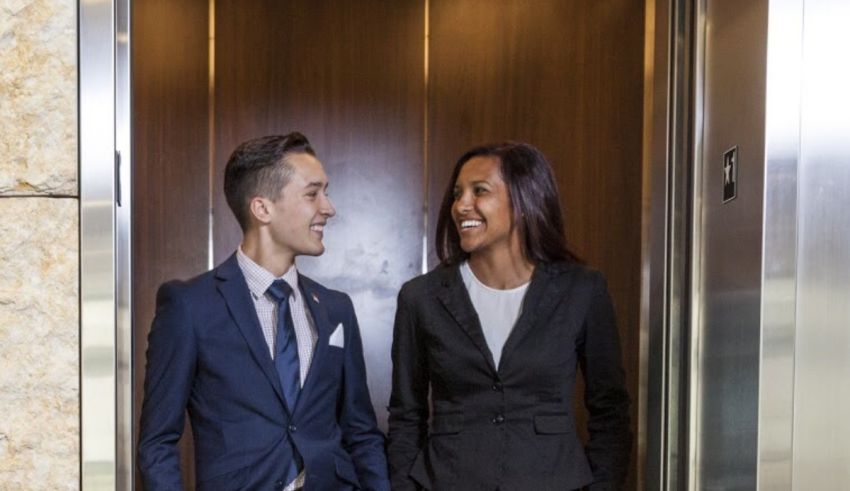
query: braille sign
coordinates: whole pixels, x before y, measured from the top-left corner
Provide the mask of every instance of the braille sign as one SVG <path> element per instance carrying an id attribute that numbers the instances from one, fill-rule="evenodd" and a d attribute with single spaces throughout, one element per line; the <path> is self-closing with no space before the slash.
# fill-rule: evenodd
<path id="1" fill-rule="evenodd" d="M 738 168 L 738 147 L 735 146 L 725 152 L 723 156 L 723 203 L 726 203 L 736 198 L 737 194 Z"/>

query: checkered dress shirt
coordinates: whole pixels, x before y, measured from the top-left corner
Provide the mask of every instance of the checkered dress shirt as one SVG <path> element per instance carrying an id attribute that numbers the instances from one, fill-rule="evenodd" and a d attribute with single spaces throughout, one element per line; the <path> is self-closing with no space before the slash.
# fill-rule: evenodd
<path id="1" fill-rule="evenodd" d="M 237 252 L 237 262 L 247 282 L 270 355 L 274 359 L 277 328 L 277 303 L 266 291 L 276 279 L 284 279 L 293 289 L 293 295 L 288 299 L 298 346 L 300 370 L 300 384 L 302 389 L 310 367 L 318 337 L 312 317 L 307 307 L 301 291 L 298 287 L 298 273 L 294 263 L 285 274 L 278 278 L 247 256 L 240 247 Z M 302 471 L 293 482 L 286 486 L 285 491 L 291 491 L 303 487 L 306 474 Z"/>

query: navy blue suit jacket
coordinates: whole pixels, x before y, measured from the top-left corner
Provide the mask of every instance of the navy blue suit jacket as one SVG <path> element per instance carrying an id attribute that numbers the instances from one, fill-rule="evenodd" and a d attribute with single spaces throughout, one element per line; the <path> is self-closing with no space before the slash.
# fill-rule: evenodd
<path id="1" fill-rule="evenodd" d="M 182 489 L 178 443 L 184 427 L 184 415 L 188 409 L 194 438 L 197 490 L 282 489 L 286 464 L 292 457 L 291 440 L 302 456 L 306 473 L 305 488 L 310 490 L 389 489 L 383 434 L 378 429 L 368 391 L 359 328 L 349 296 L 323 287 L 302 275 L 299 282 L 319 335 L 310 369 L 292 415 L 287 408 L 278 377 L 245 280 L 234 255 L 216 269 L 185 282 L 174 281 L 163 284 L 158 291 L 156 315 L 149 336 L 144 402 L 142 409 L 137 461 L 147 490 Z M 344 331 L 344 347 L 329 346 L 329 336 L 341 323 Z"/>

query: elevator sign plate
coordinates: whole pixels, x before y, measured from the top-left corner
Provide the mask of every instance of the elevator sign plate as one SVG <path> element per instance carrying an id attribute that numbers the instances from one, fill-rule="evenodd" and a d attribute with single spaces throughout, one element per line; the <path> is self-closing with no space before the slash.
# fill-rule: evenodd
<path id="1" fill-rule="evenodd" d="M 738 147 L 735 146 L 725 152 L 723 156 L 723 203 L 726 203 L 736 198 L 737 194 L 738 168 Z"/>

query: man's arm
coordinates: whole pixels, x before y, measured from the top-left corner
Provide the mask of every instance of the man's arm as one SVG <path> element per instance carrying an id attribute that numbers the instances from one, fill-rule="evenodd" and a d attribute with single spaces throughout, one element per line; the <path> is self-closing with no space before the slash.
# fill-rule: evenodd
<path id="1" fill-rule="evenodd" d="M 195 373 L 196 353 L 195 340 L 188 309 L 184 304 L 180 292 L 180 283 L 170 282 L 162 285 L 157 294 L 157 310 L 148 339 L 147 362 L 138 448 L 138 464 L 146 490 L 182 490 L 178 443 L 183 431 L 186 407 Z"/>
<path id="2" fill-rule="evenodd" d="M 427 356 L 418 338 L 416 321 L 413 309 L 415 299 L 406 287 L 403 287 L 398 296 L 392 348 L 393 371 L 389 415 L 388 455 L 393 491 L 413 491 L 419 487 L 409 476 L 410 470 L 425 441 L 429 408 L 428 402 L 429 380 L 428 375 Z"/>
<path id="3" fill-rule="evenodd" d="M 388 476 L 384 436 L 378 428 L 368 388 L 361 338 L 358 324 L 351 300 L 345 295 L 346 307 L 350 314 L 349 321 L 344 325 L 345 333 L 345 356 L 343 380 L 343 398 L 339 424 L 343 433 L 343 444 L 352 458 L 361 486 L 365 490 L 386 491 L 390 489 Z"/>

